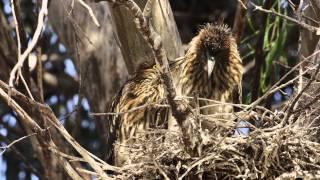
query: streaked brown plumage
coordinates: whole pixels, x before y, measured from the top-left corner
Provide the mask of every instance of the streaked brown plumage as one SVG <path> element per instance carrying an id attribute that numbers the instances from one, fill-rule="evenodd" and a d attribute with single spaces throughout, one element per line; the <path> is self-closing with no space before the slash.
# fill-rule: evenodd
<path id="1" fill-rule="evenodd" d="M 235 40 L 231 33 L 230 29 L 225 25 L 216 25 L 208 24 L 200 30 L 198 35 L 194 37 L 190 43 L 186 54 L 184 60 L 176 63 L 175 67 L 176 71 L 181 71 L 175 74 L 181 75 L 177 79 L 177 86 L 183 96 L 193 96 L 193 93 L 198 93 L 200 97 L 206 98 L 223 102 L 235 103 L 238 102 L 239 95 L 238 93 L 241 87 L 241 82 L 243 70 L 242 61 L 239 54 L 237 45 Z M 223 113 L 232 111 L 232 106 L 219 106 L 206 109 L 203 113 L 210 114 L 219 112 Z M 216 60 L 210 76 L 208 73 L 208 61 L 213 58 Z"/>
<path id="2" fill-rule="evenodd" d="M 145 129 L 154 128 L 166 128 L 166 121 L 168 114 L 168 108 L 153 106 L 156 104 L 161 104 L 165 102 L 164 85 L 161 80 L 159 71 L 156 65 L 152 66 L 153 67 L 142 68 L 129 80 L 125 84 L 113 102 L 111 109 L 111 112 L 122 113 L 121 115 L 113 116 L 108 120 L 110 130 L 107 138 L 110 140 L 109 145 L 112 145 L 116 141 L 122 145 L 114 153 L 114 163 L 119 166 L 124 164 L 127 159 L 126 151 L 124 147 L 128 139 L 133 137 L 139 133 L 143 133 Z M 132 109 L 149 104 L 150 106 L 145 107 L 137 110 L 131 111 Z M 123 113 L 129 111 L 129 113 Z"/>
<path id="3" fill-rule="evenodd" d="M 238 92 L 238 87 L 241 87 L 242 67 L 241 59 L 238 52 L 236 43 L 229 29 L 223 25 L 217 25 L 207 24 L 190 43 L 189 48 L 184 58 L 171 64 L 175 83 L 179 94 L 186 96 L 192 96 L 195 91 L 202 97 L 212 99 L 224 102 L 234 102 L 234 92 Z M 145 68 L 141 68 L 132 79 L 125 84 L 117 96 L 112 105 L 111 112 L 127 112 L 133 108 L 148 104 L 163 103 L 165 98 L 165 93 L 164 84 L 162 83 L 159 71 L 156 66 Z M 168 109 L 155 107 L 149 107 L 121 115 L 113 116 L 108 120 L 110 130 L 108 136 L 110 141 L 109 146 L 115 141 L 121 144 L 125 145 L 128 139 L 149 128 L 154 128 L 160 125 L 165 128 L 168 116 Z M 114 152 L 115 160 L 115 165 L 122 166 L 127 159 L 126 150 L 121 147 Z M 208 109 L 203 113 L 229 112 L 232 111 L 232 107 L 228 106 L 220 106 L 222 107 Z M 208 59 L 214 57 L 216 62 L 211 75 L 208 74 Z"/>

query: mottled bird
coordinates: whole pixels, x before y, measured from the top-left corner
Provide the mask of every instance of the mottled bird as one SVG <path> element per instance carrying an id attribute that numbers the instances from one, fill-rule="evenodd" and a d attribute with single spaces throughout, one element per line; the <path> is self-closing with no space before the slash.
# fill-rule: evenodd
<path id="1" fill-rule="evenodd" d="M 173 67 L 179 76 L 176 83 L 181 95 L 186 96 L 192 96 L 196 93 L 198 93 L 199 97 L 205 98 L 222 102 L 223 103 L 237 103 L 241 97 L 241 83 L 243 71 L 242 61 L 240 57 L 235 39 L 232 35 L 231 30 L 225 25 L 219 25 L 207 24 L 199 31 L 198 35 L 193 38 L 186 53 L 185 57 L 175 63 Z M 214 106 L 204 109 L 203 113 L 208 114 L 232 112 L 233 108 L 229 105 Z"/>
<path id="2" fill-rule="evenodd" d="M 235 102 L 235 95 L 241 87 L 242 69 L 242 64 L 235 40 L 232 35 L 229 28 L 224 25 L 216 25 L 208 24 L 200 30 L 198 35 L 193 38 L 186 53 L 185 57 L 178 60 L 171 64 L 171 68 L 175 84 L 177 88 L 178 94 L 185 96 L 193 96 L 194 91 L 201 97 L 224 102 Z M 166 128 L 169 115 L 168 108 L 156 106 L 154 104 L 161 104 L 165 103 L 165 88 L 161 78 L 160 72 L 156 65 L 153 66 L 140 68 L 136 74 L 124 85 L 112 104 L 111 112 L 119 113 L 110 117 L 108 121 L 110 130 L 108 135 L 110 145 L 116 141 L 120 145 L 114 152 L 114 161 L 116 165 L 120 166 L 127 163 L 129 154 L 125 147 L 127 143 L 133 143 L 129 140 L 139 133 L 143 133 L 146 129 L 159 127 Z M 209 114 L 220 112 L 231 112 L 233 107 L 224 105 L 225 106 L 214 107 L 206 109 L 203 113 Z M 148 104 L 153 105 L 147 107 Z"/>
<path id="3" fill-rule="evenodd" d="M 159 105 L 165 103 L 165 90 L 158 67 L 156 65 L 149 67 L 143 67 L 138 70 L 133 77 L 126 82 L 112 103 L 111 111 L 119 114 L 111 116 L 107 122 L 109 123 L 109 132 L 108 136 L 109 142 L 108 144 L 112 146 L 115 141 L 119 144 L 113 153 L 113 160 L 115 165 L 120 166 L 126 163 L 131 163 L 125 161 L 130 160 L 126 145 L 132 143 L 132 138 L 140 133 L 144 133 L 146 129 L 155 128 L 166 128 L 167 124 L 168 111 L 168 107 L 160 107 Z"/>

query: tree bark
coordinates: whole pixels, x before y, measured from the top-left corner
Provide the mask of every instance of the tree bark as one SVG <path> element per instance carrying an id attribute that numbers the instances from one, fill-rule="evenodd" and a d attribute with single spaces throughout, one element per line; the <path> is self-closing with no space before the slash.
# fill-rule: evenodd
<path id="1" fill-rule="evenodd" d="M 134 73 L 140 65 L 145 64 L 155 64 L 154 56 L 152 51 L 136 28 L 132 14 L 128 11 L 125 7 L 116 5 L 117 6 L 110 6 L 111 13 L 114 20 L 114 24 L 116 28 L 116 34 L 119 40 L 119 44 L 128 70 L 130 74 Z M 178 32 L 171 8 L 169 2 L 166 0 L 157 1 L 152 2 L 151 9 L 151 14 L 149 20 L 151 20 L 152 25 L 156 32 L 161 36 L 164 49 L 169 60 L 173 60 L 184 55 L 180 36 Z M 148 0 L 136 0 L 135 2 L 139 5 L 140 9 L 143 10 Z"/>
<path id="2" fill-rule="evenodd" d="M 0 70 L 1 68 L 0 75 L 0 79 L 7 81 L 9 78 L 9 76 L 11 69 L 15 63 L 17 59 L 17 47 L 16 43 L 13 38 L 11 38 L 10 34 L 11 28 L 7 22 L 6 18 L 3 12 L 1 10 L 0 12 L 0 25 L 1 23 L 0 34 L 1 41 L 0 46 Z"/>
<path id="3" fill-rule="evenodd" d="M 88 100 L 92 112 L 107 112 L 110 103 L 122 84 L 124 83 L 128 75 L 120 50 L 114 37 L 114 32 L 111 22 L 111 18 L 108 5 L 104 2 L 98 3 L 89 3 L 89 4 L 101 25 L 100 29 L 94 24 L 86 9 L 84 9 L 76 0 L 74 7 L 71 8 L 72 0 L 58 0 L 51 2 L 49 10 L 49 21 L 54 30 L 59 36 L 60 40 L 64 43 L 72 56 L 80 78 L 80 92 L 82 92 Z M 101 152 L 107 152 L 107 148 L 113 147 L 107 142 L 106 132 L 108 131 L 108 127 L 106 126 L 105 117 L 101 116 L 102 117 L 95 117 L 102 144 Z M 71 15 L 67 14 L 71 11 Z"/>

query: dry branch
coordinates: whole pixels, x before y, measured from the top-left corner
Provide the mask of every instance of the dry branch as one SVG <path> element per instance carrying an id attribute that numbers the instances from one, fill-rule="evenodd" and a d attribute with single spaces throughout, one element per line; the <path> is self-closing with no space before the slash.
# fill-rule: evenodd
<path id="1" fill-rule="evenodd" d="M 13 141 L 8 145 L 0 147 L 1 150 L 2 148 L 2 152 L 0 152 L 0 156 L 1 155 L 8 149 L 15 144 L 29 137 L 36 135 L 36 133 L 32 133 L 32 134 L 27 135 Z"/>
<path id="2" fill-rule="evenodd" d="M 41 116 L 47 119 L 51 125 L 48 127 L 55 127 L 60 133 L 72 146 L 83 158 L 98 174 L 102 178 L 107 178 L 107 174 L 103 171 L 106 170 L 119 171 L 119 169 L 115 167 L 109 165 L 92 154 L 80 146 L 71 136 L 65 129 L 62 125 L 48 106 L 38 103 L 13 89 L 12 90 L 12 98 L 17 98 L 21 101 L 31 107 L 36 107 L 40 109 Z M 33 128 L 32 129 L 39 135 L 46 130 L 41 129 L 39 125 L 37 125 L 29 115 L 17 104 L 15 100 L 12 100 L 11 105 L 12 109 L 17 112 L 19 116 L 21 116 L 24 121 L 28 122 L 28 126 Z M 8 95 L 5 91 L 9 91 L 9 86 L 4 83 L 5 82 L 0 81 L 0 95 L 8 104 L 10 99 Z M 63 159 L 61 159 L 63 163 L 63 167 L 65 168 L 67 173 L 72 177 L 77 173 L 72 167 L 72 166 Z M 56 145 L 50 140 L 48 142 L 44 142 L 48 149 L 56 149 Z M 97 161 L 103 164 L 103 168 L 96 162 Z M 78 178 L 73 178 L 76 179 Z"/>
<path id="3" fill-rule="evenodd" d="M 133 164 L 119 168 L 111 166 L 81 147 L 70 135 L 62 125 L 49 107 L 35 101 L 13 89 L 11 104 L 9 94 L 10 86 L 0 81 L 0 95 L 5 102 L 21 116 L 38 136 L 47 132 L 30 117 L 31 112 L 21 107 L 22 104 L 39 109 L 40 115 L 50 123 L 49 128 L 56 128 L 69 144 L 82 156 L 78 157 L 61 152 L 51 139 L 41 140 L 45 147 L 57 155 L 66 172 L 74 179 L 80 179 L 80 172 L 95 176 L 102 179 L 117 178 L 127 179 L 132 178 L 149 178 L 182 179 L 192 174 L 200 173 L 209 178 L 230 178 L 257 179 L 307 176 L 308 177 L 318 177 L 320 169 L 320 145 L 317 138 L 318 127 L 313 127 L 313 123 L 320 121 L 318 117 L 311 116 L 311 112 L 303 110 L 310 109 L 312 113 L 320 108 L 312 105 L 319 103 L 317 101 L 311 102 L 294 111 L 293 109 L 294 103 L 289 108 L 274 112 L 258 105 L 262 99 L 284 86 L 282 82 L 287 75 L 293 72 L 302 64 L 314 55 L 308 57 L 293 68 L 274 85 L 268 91 L 265 95 L 250 105 L 236 104 L 227 104 L 246 109 L 259 109 L 264 113 L 255 120 L 235 114 L 235 119 L 250 121 L 249 125 L 244 127 L 251 129 L 250 135 L 242 137 L 233 136 L 237 122 L 225 123 L 231 119 L 216 118 L 210 115 L 201 115 L 199 109 L 185 111 L 180 109 L 180 104 L 175 101 L 177 97 L 169 70 L 168 59 L 159 36 L 154 30 L 145 16 L 149 14 L 147 10 L 143 14 L 141 10 L 133 1 L 127 0 L 111 1 L 125 5 L 131 10 L 135 17 L 135 23 L 152 50 L 155 59 L 160 68 L 168 93 L 167 97 L 177 119 L 183 122 L 190 113 L 200 118 L 200 122 L 208 122 L 212 124 L 208 130 L 200 125 L 196 124 L 199 129 L 199 135 L 201 139 L 202 152 L 196 155 L 188 153 L 182 145 L 184 137 L 169 131 L 151 130 L 146 132 L 147 136 L 143 135 L 136 137 L 136 143 L 127 147 L 132 154 Z M 319 72 L 319 64 L 314 74 L 307 84 L 295 98 L 294 102 L 299 100 L 314 81 L 317 73 Z M 74 168 L 68 161 L 89 163 L 92 169 Z M 210 106 L 224 105 L 227 103 L 216 102 Z M 116 173 L 110 176 L 106 174 L 107 169 Z M 199 98 L 198 97 L 196 101 L 213 101 Z M 292 116 L 291 122 L 287 124 L 287 118 Z M 145 105 L 137 108 L 145 108 L 150 105 Z M 287 83 L 295 82 L 297 77 Z M 309 68 L 304 72 L 311 72 Z M 19 99 L 20 105 L 15 99 Z M 164 143 L 163 138 L 168 139 Z M 9 147 L 18 141 L 14 141 Z M 303 119 L 307 122 L 302 124 Z"/>
<path id="4" fill-rule="evenodd" d="M 124 3 L 127 1 L 118 1 L 110 0 L 107 2 L 113 2 L 108 10 L 110 10 L 114 21 L 113 22 L 115 28 L 118 44 L 122 52 L 129 74 L 135 73 L 141 65 L 150 64 L 155 64 L 154 54 L 149 45 L 145 43 L 145 39 L 140 34 L 138 29 L 134 21 L 135 17 L 134 13 L 129 9 L 124 6 L 115 5 L 114 3 Z M 184 52 L 179 34 L 176 26 L 171 8 L 168 0 L 134 0 L 135 4 L 145 13 L 147 21 L 161 37 L 164 49 L 169 60 L 173 60 L 179 57 L 183 56 Z"/>
<path id="5" fill-rule="evenodd" d="M 156 63 L 160 68 L 162 79 L 166 87 L 167 95 L 167 99 L 172 109 L 172 113 L 174 117 L 175 117 L 179 124 L 181 124 L 185 121 L 187 116 L 190 112 L 190 110 L 186 109 L 187 107 L 182 105 L 175 101 L 176 97 L 176 93 L 167 57 L 163 46 L 161 37 L 155 32 L 149 21 L 143 14 L 139 6 L 132 0 L 107 0 L 110 2 L 126 6 L 132 13 L 134 17 L 134 22 L 137 28 L 151 49 L 154 54 L 154 56 Z"/>
<path id="6" fill-rule="evenodd" d="M 269 10 L 265 9 L 260 6 L 255 5 L 257 4 L 251 3 L 255 8 L 255 10 L 261 11 L 261 12 L 273 15 L 278 16 L 289 21 L 294 23 L 305 29 L 307 29 L 309 31 L 318 35 L 320 35 L 320 28 L 318 27 L 312 26 L 303 22 L 301 22 L 295 19 L 290 17 L 277 12 L 274 10 L 273 9 Z"/>
<path id="7" fill-rule="evenodd" d="M 275 124 L 268 124 L 267 117 L 261 118 L 262 127 L 253 129 L 249 136 L 245 137 L 238 137 L 225 134 L 235 126 L 217 122 L 223 120 L 215 119 L 216 128 L 207 134 L 207 142 L 204 147 L 202 156 L 190 156 L 181 145 L 183 138 L 175 135 L 169 136 L 164 131 L 154 130 L 147 132 L 148 138 L 146 136 L 136 137 L 135 142 L 137 143 L 127 148 L 132 155 L 134 164 L 131 164 L 130 171 L 123 171 L 122 177 L 156 177 L 160 175 L 164 176 L 162 172 L 171 179 L 179 179 L 197 173 L 197 166 L 203 172 L 205 177 L 228 178 L 234 179 L 241 178 L 257 179 L 266 178 L 274 178 L 281 177 L 288 173 L 294 173 L 301 174 L 296 177 L 306 177 L 300 173 L 311 174 L 320 170 L 320 162 L 318 157 L 320 152 L 320 144 L 312 140 L 317 130 L 309 128 L 309 123 L 302 125 L 298 122 L 293 123 L 282 127 L 278 126 L 282 122 L 283 116 L 280 120 L 272 119 Z M 167 143 L 160 142 L 162 137 L 171 138 Z M 161 165 L 161 172 L 153 171 Z M 155 158 L 159 164 L 152 164 Z M 318 176 L 318 173 L 313 174 Z"/>
<path id="8" fill-rule="evenodd" d="M 15 17 L 15 23 L 18 40 L 18 61 L 16 65 L 13 68 L 10 74 L 10 76 L 9 83 L 10 87 L 14 87 L 14 79 L 15 81 L 17 75 L 19 75 L 23 80 L 24 82 L 24 78 L 21 74 L 21 69 L 25 61 L 30 53 L 36 45 L 40 36 L 41 33 L 44 27 L 44 20 L 48 13 L 48 8 L 47 10 L 48 4 L 48 0 L 43 0 L 42 3 L 38 18 L 38 23 L 34 34 L 30 44 L 26 50 L 21 54 L 21 47 L 20 38 L 18 37 L 19 33 L 19 26 Z M 29 95 L 32 99 L 34 99 L 29 88 L 25 82 L 24 83 Z M 14 9 L 12 5 L 12 11 L 14 16 L 15 9 Z M 13 6 L 13 2 L 12 0 L 12 4 Z"/>
<path id="9" fill-rule="evenodd" d="M 78 0 L 81 5 L 86 9 L 87 9 L 87 10 L 89 14 L 96 26 L 100 27 L 100 24 L 97 19 L 93 12 L 92 8 L 88 5 L 82 0 Z"/>
<path id="10" fill-rule="evenodd" d="M 309 56 L 304 59 L 297 64 L 289 70 L 286 74 L 282 76 L 280 80 L 277 82 L 270 88 L 266 91 L 266 93 L 261 96 L 261 97 L 250 104 L 250 105 L 251 106 L 246 109 L 247 110 L 256 106 L 257 105 L 270 95 L 277 87 L 278 90 L 277 86 L 281 84 L 287 77 L 299 68 L 299 67 L 307 62 L 318 55 L 319 53 L 320 55 L 320 50 L 318 51 L 316 51 Z M 301 77 L 305 73 L 302 73 L 298 76 Z"/>
<path id="11" fill-rule="evenodd" d="M 48 147 L 44 147 L 42 148 L 47 148 L 51 146 L 55 148 L 55 144 L 50 140 L 47 140 L 43 138 L 42 137 L 42 133 L 44 133 L 48 131 L 41 129 L 41 127 L 30 117 L 26 111 L 22 109 L 20 105 L 14 100 L 13 100 L 9 97 L 8 93 L 7 94 L 4 90 L 5 88 L 7 92 L 9 91 L 9 86 L 4 83 L 1 81 L 0 95 L 3 100 L 18 114 L 27 126 L 28 128 L 32 129 L 33 132 L 38 135 L 38 139 L 41 145 L 46 146 Z M 78 174 L 69 163 L 63 159 L 58 158 L 63 166 L 63 167 L 72 179 L 78 179 L 81 177 Z M 24 98 L 25 99 L 27 99 L 29 103 L 33 101 L 27 97 L 20 93 L 14 90 L 12 90 L 12 96 L 14 97 L 17 95 Z M 28 105 L 32 106 L 32 103 Z"/>
<path id="12" fill-rule="evenodd" d="M 247 8 L 245 4 L 247 4 L 247 0 L 238 0 L 238 4 L 237 6 L 236 13 L 233 25 L 232 31 L 238 45 L 240 42 L 240 40 L 242 35 L 245 28 L 246 22 L 246 16 Z"/>

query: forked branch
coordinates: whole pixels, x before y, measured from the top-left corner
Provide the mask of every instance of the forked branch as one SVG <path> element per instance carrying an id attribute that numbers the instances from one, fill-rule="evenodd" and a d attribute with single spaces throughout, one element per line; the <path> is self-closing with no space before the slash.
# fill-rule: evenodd
<path id="1" fill-rule="evenodd" d="M 170 70 L 168 61 L 165 50 L 164 51 L 162 40 L 160 36 L 155 32 L 152 26 L 148 20 L 150 18 L 146 18 L 143 13 L 139 6 L 132 0 L 100 0 L 103 1 L 107 1 L 115 4 L 124 5 L 133 14 L 135 23 L 137 28 L 152 50 L 153 51 L 155 60 L 157 65 L 160 66 L 160 70 L 162 75 L 162 79 L 166 87 L 167 94 L 167 98 L 168 102 L 172 109 L 172 113 L 178 122 L 180 124 L 184 122 L 186 118 L 190 111 L 187 106 L 184 106 L 175 101 L 176 97 L 176 93 L 172 77 Z M 148 1 L 147 4 L 151 4 Z M 151 1 L 153 0 L 148 0 Z"/>

